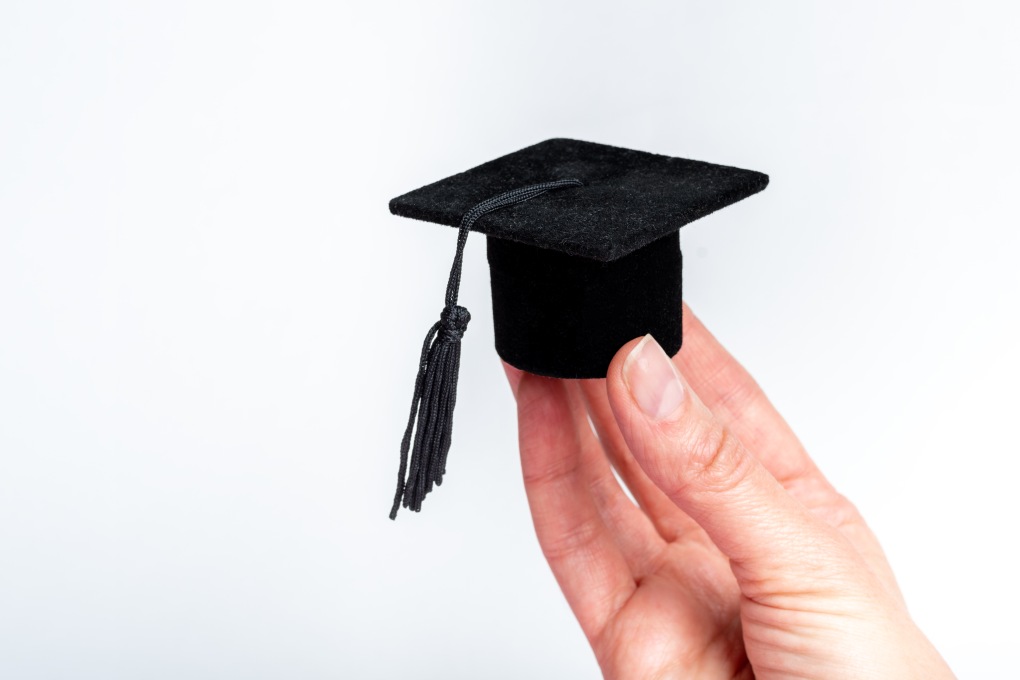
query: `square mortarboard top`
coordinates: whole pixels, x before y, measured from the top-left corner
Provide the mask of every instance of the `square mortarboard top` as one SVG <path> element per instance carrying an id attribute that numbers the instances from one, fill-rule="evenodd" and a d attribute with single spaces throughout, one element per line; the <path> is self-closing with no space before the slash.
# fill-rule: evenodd
<path id="1" fill-rule="evenodd" d="M 450 444 L 460 358 L 460 341 L 471 315 L 457 304 L 465 241 L 471 230 L 487 235 L 496 350 L 507 363 L 529 372 L 557 378 L 603 378 L 617 349 L 633 338 L 651 333 L 671 357 L 682 343 L 680 227 L 764 189 L 769 177 L 758 172 L 568 139 L 550 139 L 392 199 L 389 210 L 397 215 L 459 227 L 457 247 L 441 319 L 429 330 L 423 346 L 409 420 L 402 441 L 398 482 L 390 517 L 395 518 L 400 505 L 418 512 L 425 496 L 443 479 Z"/>
<path id="2" fill-rule="evenodd" d="M 577 179 L 581 184 L 551 191 L 481 216 L 470 229 L 487 236 L 497 353 L 510 364 L 532 373 L 561 378 L 603 378 L 614 353 L 630 339 L 650 332 L 671 356 L 681 347 L 681 257 L 678 232 L 682 226 L 765 189 L 768 175 L 753 171 L 569 139 L 550 139 L 397 197 L 389 203 L 392 214 L 456 227 L 473 207 L 489 198 L 518 188 L 556 180 Z"/>

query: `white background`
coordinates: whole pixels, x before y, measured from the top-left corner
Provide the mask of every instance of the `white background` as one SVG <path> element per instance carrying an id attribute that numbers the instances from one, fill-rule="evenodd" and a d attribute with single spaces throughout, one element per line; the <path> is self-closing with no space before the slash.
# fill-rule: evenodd
<path id="1" fill-rule="evenodd" d="M 519 477 L 512 401 L 493 349 L 483 238 L 469 240 L 462 300 L 475 317 L 466 337 L 451 473 L 420 514 L 386 519 L 421 338 L 440 310 L 455 231 L 389 216 L 391 197 L 550 136 L 566 136 L 761 170 L 773 178 L 768 191 L 683 230 L 686 296 L 693 308 L 761 382 L 838 487 L 857 502 L 883 541 L 919 623 L 962 677 L 1020 677 L 1017 573 L 1020 248 L 1017 91 L 1020 73 L 1016 4 L 1006 2 L 308 3 L 6 3 L 0 4 L 0 678 L 550 678 L 595 676 L 598 669 L 536 546 Z"/>

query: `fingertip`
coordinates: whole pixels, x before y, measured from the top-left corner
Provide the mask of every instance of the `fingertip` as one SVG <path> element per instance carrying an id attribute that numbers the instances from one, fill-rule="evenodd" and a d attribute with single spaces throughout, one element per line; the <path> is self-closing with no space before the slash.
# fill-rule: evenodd
<path id="1" fill-rule="evenodd" d="M 652 425 L 659 423 L 665 425 L 679 418 L 679 408 L 684 402 L 688 388 L 675 363 L 651 334 L 626 343 L 615 356 L 611 363 L 607 377 L 607 393 L 617 418 L 629 417 L 630 412 L 638 413 Z"/>
<path id="2" fill-rule="evenodd" d="M 620 390 L 626 391 L 625 382 L 623 378 L 623 370 L 628 358 L 636 347 L 646 340 L 647 336 L 635 338 L 624 345 L 621 348 L 614 356 L 608 369 L 606 378 L 607 388 L 611 400 L 620 394 Z"/>
<path id="3" fill-rule="evenodd" d="M 519 418 L 528 421 L 537 419 L 543 421 L 552 417 L 549 412 L 557 407 L 562 400 L 565 404 L 566 398 L 562 381 L 520 371 L 517 382 L 515 393 L 518 409 Z"/>
<path id="4" fill-rule="evenodd" d="M 526 485 L 533 480 L 542 480 L 548 478 L 550 470 L 554 471 L 563 466 L 563 460 L 572 458 L 576 453 L 576 432 L 568 398 L 563 381 L 534 375 L 524 372 L 518 387 L 517 405 L 518 433 L 521 462 Z"/>
<path id="5" fill-rule="evenodd" d="M 512 392 L 515 398 L 517 398 L 519 387 L 519 385 L 524 374 L 524 371 L 513 366 L 504 361 L 501 361 L 505 373 Z"/>

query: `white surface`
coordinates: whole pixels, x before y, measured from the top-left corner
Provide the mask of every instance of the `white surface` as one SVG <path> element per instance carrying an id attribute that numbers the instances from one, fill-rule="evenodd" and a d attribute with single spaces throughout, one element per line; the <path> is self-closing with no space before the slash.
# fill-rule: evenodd
<path id="1" fill-rule="evenodd" d="M 439 313 L 455 232 L 391 217 L 386 201 L 400 193 L 547 137 L 568 136 L 764 170 L 773 178 L 767 192 L 684 230 L 685 291 L 692 307 L 761 381 L 839 488 L 858 503 L 885 544 L 918 621 L 962 677 L 1017 677 L 1017 516 L 1020 265 L 1017 7 L 1010 2 L 811 3 L 486 3 L 2 3 L 0 17 L 0 678 L 448 678 L 591 677 L 597 668 L 536 547 L 519 478 L 512 404 L 493 350 L 483 239 L 470 240 L 462 299 L 475 316 L 466 340 L 451 473 L 420 515 L 386 519 L 421 336 Z"/>

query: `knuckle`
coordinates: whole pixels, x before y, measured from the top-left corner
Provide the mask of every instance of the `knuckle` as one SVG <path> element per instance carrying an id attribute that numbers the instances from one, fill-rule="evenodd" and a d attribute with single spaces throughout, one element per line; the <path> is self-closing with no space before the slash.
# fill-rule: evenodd
<path id="1" fill-rule="evenodd" d="M 689 467 L 688 474 L 701 487 L 711 491 L 729 491 L 738 485 L 746 472 L 745 457 L 736 439 L 724 428 L 710 427 L 693 438 L 689 445 L 688 454 Z"/>
<path id="2" fill-rule="evenodd" d="M 575 476 L 580 472 L 580 463 L 577 456 L 567 455 L 558 455 L 554 456 L 542 455 L 552 450 L 549 446 L 535 445 L 536 451 L 531 451 L 529 447 L 524 447 L 524 456 L 528 463 L 522 466 L 522 476 L 526 487 L 534 488 L 551 486 Z M 538 455 L 533 455 L 537 451 Z"/>
<path id="3" fill-rule="evenodd" d="M 824 521 L 827 525 L 838 530 L 865 525 L 863 517 L 855 505 L 847 498 L 838 492 L 816 471 L 791 478 L 784 478 L 781 482 L 786 489 L 817 517 Z"/>
<path id="4" fill-rule="evenodd" d="M 758 384 L 745 369 L 735 363 L 726 363 L 718 369 L 712 379 L 713 384 L 726 386 L 718 395 L 712 406 L 716 408 L 722 408 L 733 414 L 739 414 L 750 404 L 761 398 L 762 390 Z"/>
<path id="5" fill-rule="evenodd" d="M 736 568 L 744 596 L 756 603 L 785 610 L 826 605 L 835 606 L 848 600 L 872 596 L 876 591 L 869 573 L 840 554 L 827 554 L 817 550 L 795 550 L 787 550 L 790 557 L 795 560 L 790 566 L 778 567 L 765 571 Z"/>
<path id="6" fill-rule="evenodd" d="M 824 508 L 825 517 L 827 522 L 833 527 L 838 530 L 842 530 L 850 527 L 854 527 L 865 524 L 863 518 L 856 506 L 847 498 L 841 494 L 835 493 L 831 498 Z"/>
<path id="7" fill-rule="evenodd" d="M 543 531 L 543 527 L 537 527 L 543 553 L 549 562 L 556 562 L 568 557 L 586 552 L 595 543 L 600 532 L 600 527 L 597 520 L 589 518 L 561 528 L 555 532 Z"/>

